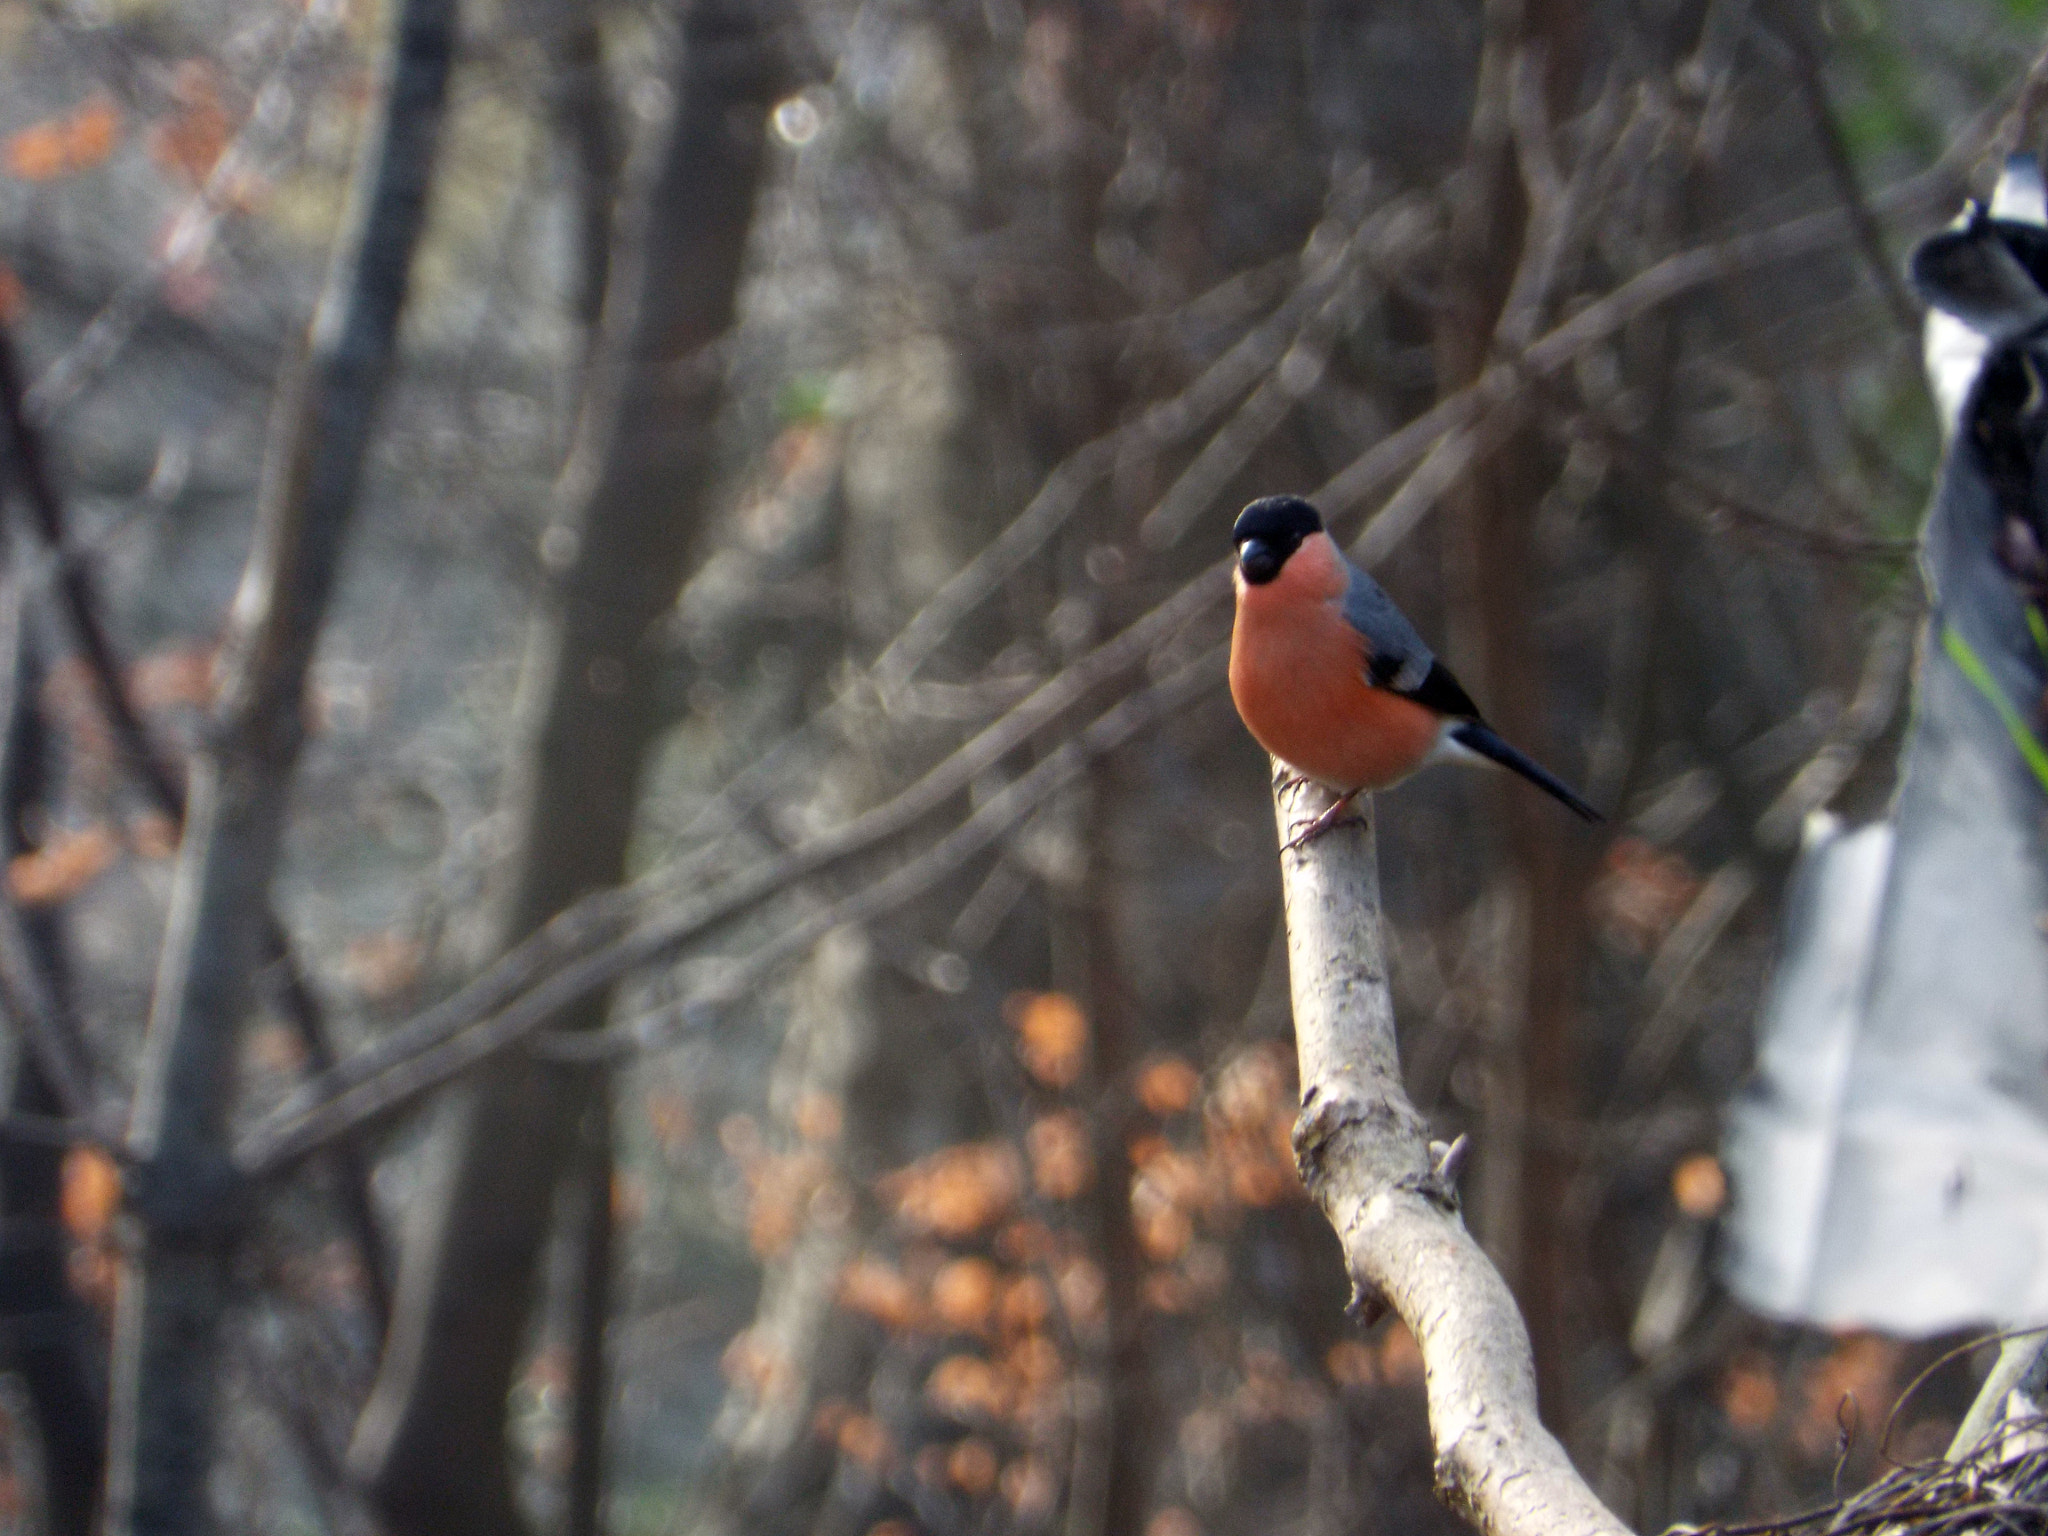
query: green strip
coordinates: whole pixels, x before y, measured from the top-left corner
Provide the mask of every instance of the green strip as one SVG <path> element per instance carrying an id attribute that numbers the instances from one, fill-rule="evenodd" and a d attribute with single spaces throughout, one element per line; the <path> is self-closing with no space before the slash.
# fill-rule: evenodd
<path id="1" fill-rule="evenodd" d="M 2048 658 L 2048 620 L 2031 601 L 2025 604 L 2025 616 L 2028 628 L 2036 644 L 2038 650 L 2044 658 Z"/>
<path id="2" fill-rule="evenodd" d="M 1982 661 L 1952 623 L 1943 623 L 1942 647 L 1961 672 L 1992 706 L 2042 788 L 2048 792 L 2048 753 L 2020 713 L 2004 694 Z"/>

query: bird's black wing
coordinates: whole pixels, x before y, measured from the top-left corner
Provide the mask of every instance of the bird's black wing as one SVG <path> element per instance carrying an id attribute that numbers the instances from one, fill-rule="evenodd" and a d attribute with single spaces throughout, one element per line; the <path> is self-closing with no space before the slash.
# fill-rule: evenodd
<path id="1" fill-rule="evenodd" d="M 1478 718 L 1478 709 L 1449 671 L 1435 657 L 1411 623 L 1370 575 L 1347 563 L 1350 581 L 1343 600 L 1344 617 L 1367 643 L 1369 677 L 1375 685 L 1413 700 L 1440 714 L 1458 718 Z"/>
<path id="2" fill-rule="evenodd" d="M 1434 657 L 1416 630 L 1372 578 L 1347 562 L 1351 577 L 1343 601 L 1344 616 L 1366 641 L 1368 675 L 1373 684 L 1421 704 L 1450 722 L 1449 737 L 1467 751 L 1498 763 L 1532 782 L 1588 821 L 1601 821 L 1600 813 L 1558 778 L 1505 741 L 1481 720 L 1477 707 L 1445 666 Z"/>

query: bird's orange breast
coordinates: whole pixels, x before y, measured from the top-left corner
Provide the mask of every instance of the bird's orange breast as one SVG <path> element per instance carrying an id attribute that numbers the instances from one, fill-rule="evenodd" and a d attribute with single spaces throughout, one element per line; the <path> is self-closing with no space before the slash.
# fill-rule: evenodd
<path id="1" fill-rule="evenodd" d="M 1366 641 L 1344 617 L 1341 606 L 1347 580 L 1341 557 L 1325 535 L 1306 540 L 1272 581 L 1253 587 L 1239 577 L 1229 672 L 1232 697 L 1247 727 L 1264 748 L 1299 773 L 1340 791 L 1381 789 L 1397 782 L 1422 764 L 1436 745 L 1440 721 L 1433 711 L 1368 682 Z"/>

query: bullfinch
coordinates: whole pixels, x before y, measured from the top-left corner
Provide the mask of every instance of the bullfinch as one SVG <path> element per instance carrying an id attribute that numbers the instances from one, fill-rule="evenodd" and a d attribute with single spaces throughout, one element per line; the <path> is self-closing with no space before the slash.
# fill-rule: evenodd
<path id="1" fill-rule="evenodd" d="M 1481 718 L 1473 702 L 1379 585 L 1347 559 L 1327 533 L 1317 509 L 1297 496 L 1271 496 L 1248 504 L 1234 525 L 1236 610 L 1229 665 L 1232 698 L 1251 735 L 1290 770 L 1343 796 L 1288 845 L 1293 848 L 1323 833 L 1357 794 L 1393 786 L 1426 763 L 1444 758 L 1492 761 L 1526 778 L 1590 822 L 1600 814 L 1568 786 L 1501 738 Z"/>

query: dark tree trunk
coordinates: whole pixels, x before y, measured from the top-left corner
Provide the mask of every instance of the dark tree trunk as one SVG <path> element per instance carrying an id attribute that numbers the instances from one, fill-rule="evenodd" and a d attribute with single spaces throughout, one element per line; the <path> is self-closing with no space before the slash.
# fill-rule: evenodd
<path id="1" fill-rule="evenodd" d="M 1517 1230 L 1493 1234 L 1530 1330 L 1541 1401 L 1548 1417 L 1565 1413 L 1562 1323 L 1566 1256 L 1557 1219 L 1573 1169 L 1554 1138 L 1530 1134 L 1529 1127 L 1561 1124 L 1575 1113 L 1578 1077 L 1573 1023 L 1585 941 L 1584 862 L 1573 846 L 1571 824 L 1551 802 L 1503 779 L 1497 789 L 1523 918 L 1527 969 L 1508 1006 L 1515 1034 L 1514 1059 L 1499 1076 L 1516 1103 L 1498 1130 L 1519 1140 L 1510 1148 L 1497 1136 L 1481 1143 L 1484 1156 L 1507 1160 L 1511 1191 L 1500 1198 Z M 1492 360 L 1493 338 L 1530 229 L 1508 106 L 1515 71 L 1529 57 L 1546 66 L 1544 105 L 1552 120 L 1570 103 L 1579 71 L 1583 20 L 1569 0 L 1528 4 L 1495 0 L 1486 7 L 1486 36 L 1466 164 L 1467 181 L 1453 220 L 1449 302 L 1436 332 L 1439 385 L 1445 394 L 1472 382 Z M 1497 729 L 1540 761 L 1554 761 L 1547 728 L 1546 681 L 1535 629 L 1540 562 L 1533 538 L 1535 512 L 1548 479 L 1543 445 L 1532 428 L 1517 430 L 1447 498 L 1452 517 L 1448 530 L 1471 623 L 1465 626 L 1477 655 L 1475 690 Z"/>
<path id="2" fill-rule="evenodd" d="M 63 1149 L 10 1140 L 0 1144 L 0 1226 L 8 1236 L 0 1246 L 0 1324 L 8 1341 L 7 1358 L 26 1384 L 43 1447 L 47 1519 L 52 1536 L 90 1536 L 105 1463 L 106 1395 L 104 1351 L 97 1321 L 66 1281 L 69 1244 L 60 1213 Z M 45 799 L 47 732 L 35 706 L 40 672 L 15 612 L 6 621 L 16 629 L 14 644 L 0 646 L 15 674 L 0 689 L 13 708 L 0 754 L 0 863 L 32 848 L 28 828 Z M 61 1001 L 67 993 L 59 917 L 47 909 L 22 914 L 22 926 L 48 993 Z M 19 1051 L 9 1112 L 33 1116 L 60 1116 L 66 1108 L 31 1050 Z"/>
<path id="3" fill-rule="evenodd" d="M 136 1164 L 128 1192 L 143 1235 L 140 1256 L 123 1277 L 116 1327 L 107 1522 L 111 1535 L 203 1532 L 229 1270 L 245 1198 L 232 1171 L 227 1140 L 241 1022 L 265 948 L 271 882 L 304 729 L 305 678 L 338 572 L 377 405 L 390 370 L 413 252 L 421 229 L 455 40 L 454 0 L 408 0 L 398 8 L 377 123 L 364 148 L 358 212 L 314 321 L 311 352 L 282 397 L 258 509 L 256 540 L 231 621 L 227 675 L 209 741 L 198 761 L 128 1143 Z"/>
<path id="4" fill-rule="evenodd" d="M 579 896 L 621 881 L 643 757 L 658 723 L 654 691 L 660 657 L 649 631 L 674 599 L 707 508 L 713 418 L 721 397 L 722 361 L 714 344 L 730 325 L 761 164 L 766 115 L 780 78 L 767 26 L 752 6 L 721 0 L 693 5 L 684 24 L 676 112 L 636 217 L 611 263 L 612 281 L 575 444 L 559 484 L 560 512 L 543 550 L 561 561 L 553 611 L 536 631 L 525 684 L 530 703 L 512 797 L 522 842 L 498 934 L 503 945 L 518 942 Z M 550 1212 L 588 1097 L 577 1074 L 513 1054 L 457 1093 L 439 1136 L 427 1192 L 416 1205 L 403 1262 L 398 1308 L 375 1390 L 360 1424 L 352 1459 L 394 1532 L 457 1536 L 520 1530 L 506 1447 L 505 1403 L 527 1326 Z M 582 1031 L 602 1024 L 610 998 L 601 992 L 564 1011 L 556 1027 Z"/>

